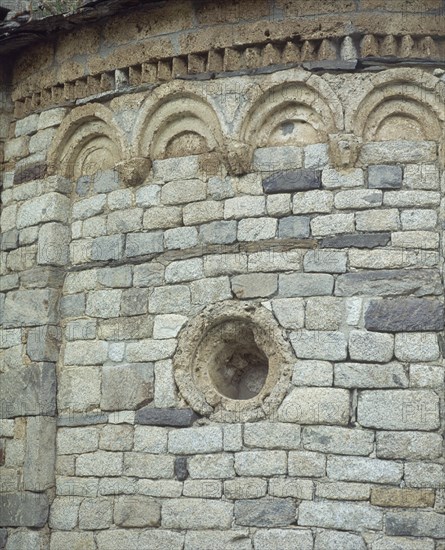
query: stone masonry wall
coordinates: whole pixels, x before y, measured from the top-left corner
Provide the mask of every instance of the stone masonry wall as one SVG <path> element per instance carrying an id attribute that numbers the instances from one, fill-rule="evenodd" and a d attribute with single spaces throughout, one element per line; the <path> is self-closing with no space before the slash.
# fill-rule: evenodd
<path id="1" fill-rule="evenodd" d="M 145 89 L 122 88 L 111 96 L 86 98 L 78 106 L 53 106 L 12 121 L 6 145 L 2 195 L 0 425 L 1 524 L 0 547 L 8 550 L 221 549 L 254 550 L 445 550 L 443 300 L 444 150 L 444 72 L 436 67 L 320 71 L 270 66 L 267 74 L 223 74 L 215 81 L 207 73 L 196 79 L 159 82 Z"/>

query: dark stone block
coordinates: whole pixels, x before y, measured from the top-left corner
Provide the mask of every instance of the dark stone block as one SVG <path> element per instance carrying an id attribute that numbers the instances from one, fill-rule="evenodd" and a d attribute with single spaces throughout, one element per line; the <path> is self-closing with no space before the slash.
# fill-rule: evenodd
<path id="1" fill-rule="evenodd" d="M 311 71 L 322 70 L 347 71 L 350 71 L 356 69 L 358 62 L 356 59 L 348 60 L 334 59 L 336 60 L 331 60 L 309 61 L 303 63 L 303 68 Z"/>
<path id="2" fill-rule="evenodd" d="M 176 478 L 180 481 L 182 481 L 186 480 L 188 476 L 187 459 L 186 457 L 179 457 L 175 459 L 174 470 Z"/>
<path id="3" fill-rule="evenodd" d="M 27 166 L 17 168 L 14 174 L 14 178 L 13 182 L 15 186 L 32 180 L 41 179 L 45 177 L 47 171 L 47 167 L 46 163 L 42 162 L 38 162 Z"/>
<path id="4" fill-rule="evenodd" d="M 305 169 L 299 169 L 292 171 L 285 171 L 276 172 L 269 176 L 263 179 L 263 188 L 265 193 L 270 194 L 289 192 L 294 192 L 303 191 L 321 188 L 321 170 Z"/>
<path id="5" fill-rule="evenodd" d="M 265 499 L 245 500 L 235 501 L 235 521 L 237 525 L 263 527 L 273 527 L 286 526 L 292 524 L 295 520 L 296 511 L 294 503 L 288 499 L 277 499 L 263 498 Z"/>
<path id="6" fill-rule="evenodd" d="M 445 519 L 443 515 L 432 512 L 417 512 L 388 512 L 386 519 L 386 531 L 389 536 L 395 536 L 431 537 L 441 539 L 445 538 Z"/>
<path id="7" fill-rule="evenodd" d="M 160 426 L 181 427 L 190 427 L 199 417 L 192 409 L 166 409 L 145 407 L 136 411 L 135 422 L 137 424 Z"/>
<path id="8" fill-rule="evenodd" d="M 320 244 L 320 248 L 365 248 L 369 249 L 387 245 L 390 241 L 392 234 L 384 232 L 386 233 L 367 233 L 359 234 L 361 233 L 339 235 L 323 238 Z"/>
<path id="9" fill-rule="evenodd" d="M 387 189 L 397 189 L 401 187 L 403 175 L 401 167 L 396 165 L 376 165 L 368 167 L 368 188 Z"/>
<path id="10" fill-rule="evenodd" d="M 392 270 L 364 271 L 353 273 L 348 273 L 341 275 L 337 278 L 335 289 L 335 295 L 340 296 L 345 296 L 366 295 L 387 297 L 405 295 L 419 296 L 436 295 L 441 295 L 443 292 L 440 275 L 438 271 L 433 269 L 412 269 L 410 270 L 398 269 Z"/>
<path id="11" fill-rule="evenodd" d="M 72 414 L 59 416 L 57 419 L 57 427 L 72 427 L 94 425 L 100 424 L 104 424 L 108 422 L 108 414 L 104 413 L 74 413 Z"/>
<path id="12" fill-rule="evenodd" d="M 7 529 L 0 529 L 0 550 L 4 550 L 6 546 L 8 535 Z"/>
<path id="13" fill-rule="evenodd" d="M 21 416 L 37 416 L 41 415 L 54 416 L 56 408 L 56 382 L 55 365 L 52 363 L 43 363 L 39 364 L 34 364 L 15 370 L 10 370 L 0 376 L 0 405 L 2 418 L 13 418 Z"/>
<path id="14" fill-rule="evenodd" d="M 49 509 L 48 497 L 43 493 L 21 492 L 23 493 L 0 494 L 0 527 L 29 527 L 40 528 L 44 526 L 47 521 Z"/>
<path id="15" fill-rule="evenodd" d="M 410 332 L 433 331 L 441 331 L 444 327 L 444 306 L 438 300 L 411 298 L 400 298 L 396 299 L 388 299 L 372 301 L 365 314 L 365 326 L 367 330 L 383 332 Z"/>

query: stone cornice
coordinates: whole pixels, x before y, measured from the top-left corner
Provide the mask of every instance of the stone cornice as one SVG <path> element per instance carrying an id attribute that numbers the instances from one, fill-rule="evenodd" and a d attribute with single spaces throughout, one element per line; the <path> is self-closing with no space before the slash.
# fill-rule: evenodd
<path id="1" fill-rule="evenodd" d="M 91 99 L 106 98 L 118 93 L 165 82 L 177 78 L 216 78 L 240 73 L 245 74 L 298 66 L 311 70 L 327 70 L 335 71 L 352 70 L 372 65 L 442 65 L 444 61 L 445 37 L 422 35 L 415 36 L 407 35 L 400 36 L 367 34 L 330 39 L 302 40 L 295 39 L 267 40 L 261 43 L 251 43 L 181 55 L 162 58 L 153 58 L 132 65 L 124 66 L 46 87 L 27 96 L 15 98 L 15 118 L 22 118 L 28 114 L 55 106 L 80 104 Z"/>

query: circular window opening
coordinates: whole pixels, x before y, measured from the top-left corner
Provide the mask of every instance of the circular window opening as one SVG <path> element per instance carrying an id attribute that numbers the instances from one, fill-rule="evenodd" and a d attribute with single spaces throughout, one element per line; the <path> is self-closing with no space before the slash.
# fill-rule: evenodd
<path id="1" fill-rule="evenodd" d="M 193 409 L 216 420 L 232 421 L 227 414 L 221 415 L 225 411 L 229 411 L 235 415 L 233 420 L 243 420 L 261 418 L 279 406 L 287 391 L 291 374 L 294 357 L 288 341 L 283 336 L 282 330 L 278 325 L 271 312 L 263 306 L 246 302 L 234 302 L 230 301 L 209 306 L 187 324 L 180 333 L 177 351 L 174 360 L 175 378 L 181 395 Z"/>
<path id="2" fill-rule="evenodd" d="M 267 356 L 256 343 L 252 327 L 242 321 L 223 323 L 211 329 L 208 333 L 203 346 L 199 351 L 199 355 L 208 355 L 207 365 L 210 378 L 218 392 L 225 397 L 236 400 L 245 400 L 250 399 L 258 395 L 266 382 L 269 370 L 269 362 Z"/>

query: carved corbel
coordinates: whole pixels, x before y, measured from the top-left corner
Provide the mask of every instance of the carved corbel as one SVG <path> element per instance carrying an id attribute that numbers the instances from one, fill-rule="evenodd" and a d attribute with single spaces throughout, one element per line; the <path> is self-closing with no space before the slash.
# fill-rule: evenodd
<path id="1" fill-rule="evenodd" d="M 116 164 L 116 169 L 120 178 L 126 186 L 137 186 L 143 183 L 149 174 L 152 164 L 150 159 L 141 157 L 136 157 L 122 161 Z"/>
<path id="2" fill-rule="evenodd" d="M 227 145 L 226 157 L 227 161 L 226 164 L 229 175 L 234 176 L 240 176 L 249 173 L 251 170 L 251 155 L 252 153 L 249 146 L 245 143 L 232 141 Z"/>
<path id="3" fill-rule="evenodd" d="M 362 141 L 360 138 L 353 134 L 329 134 L 329 155 L 331 164 L 338 168 L 352 168 L 356 163 L 359 153 Z"/>

